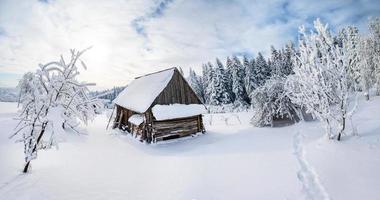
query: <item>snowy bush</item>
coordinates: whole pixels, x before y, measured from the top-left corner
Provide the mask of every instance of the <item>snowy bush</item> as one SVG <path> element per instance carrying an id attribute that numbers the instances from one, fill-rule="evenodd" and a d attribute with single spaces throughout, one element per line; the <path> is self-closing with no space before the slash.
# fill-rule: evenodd
<path id="1" fill-rule="evenodd" d="M 273 119 L 286 119 L 294 121 L 299 119 L 296 113 L 297 109 L 295 105 L 291 102 L 284 89 L 286 78 L 278 76 L 274 76 L 266 81 L 264 85 L 256 89 L 251 95 L 252 103 L 254 114 L 250 122 L 255 126 L 261 127 L 271 125 L 269 126 L 273 126 Z"/>
<path id="2" fill-rule="evenodd" d="M 85 70 L 86 66 L 80 57 L 85 51 L 79 51 L 71 50 L 71 57 L 69 62 L 66 62 L 63 57 L 58 61 L 50 62 L 44 65 L 40 64 L 38 69 L 35 73 L 30 72 L 25 74 L 19 83 L 20 95 L 20 102 L 22 105 L 22 109 L 20 113 L 19 122 L 16 128 L 17 130 L 11 137 L 17 135 L 21 135 L 21 139 L 17 140 L 24 143 L 25 162 L 24 173 L 28 172 L 31 160 L 36 159 L 38 150 L 51 148 L 56 145 L 55 135 L 67 131 L 73 131 L 78 132 L 77 128 L 80 122 L 86 123 L 94 117 L 96 109 L 100 107 L 99 101 L 88 96 L 88 86 L 92 84 L 81 83 L 76 79 L 79 74 L 78 67 L 78 61 Z"/>

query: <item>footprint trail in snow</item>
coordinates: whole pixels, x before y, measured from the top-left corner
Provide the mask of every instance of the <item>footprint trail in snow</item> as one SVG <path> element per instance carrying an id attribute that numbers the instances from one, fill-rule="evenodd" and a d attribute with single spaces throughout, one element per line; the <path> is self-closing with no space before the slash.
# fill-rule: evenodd
<path id="1" fill-rule="evenodd" d="M 305 151 L 302 143 L 303 135 L 298 132 L 293 136 L 293 140 L 294 156 L 295 154 L 297 160 L 300 167 L 300 169 L 297 174 L 297 177 L 301 183 L 303 188 L 303 192 L 305 193 L 307 199 L 314 200 L 331 200 L 331 199 L 320 181 L 318 177 L 318 175 L 315 171 L 310 165 L 305 158 Z"/>

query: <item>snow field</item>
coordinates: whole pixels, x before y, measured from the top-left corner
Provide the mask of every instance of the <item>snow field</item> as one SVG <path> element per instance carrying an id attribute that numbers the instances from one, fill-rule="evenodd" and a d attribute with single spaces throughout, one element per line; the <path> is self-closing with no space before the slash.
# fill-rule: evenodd
<path id="1" fill-rule="evenodd" d="M 168 144 L 147 145 L 117 130 L 104 130 L 108 119 L 106 114 L 99 115 L 87 128 L 88 135 L 79 135 L 75 133 L 60 135 L 59 150 L 40 151 L 38 158 L 32 162 L 32 173 L 20 176 L 23 165 L 23 145 L 7 139 L 17 122 L 11 118 L 16 116 L 7 109 L 14 104 L 0 102 L 0 199 L 182 199 L 339 199 L 379 199 L 378 185 L 380 185 L 380 176 L 378 172 L 380 164 L 380 117 L 376 111 L 380 109 L 380 98 L 375 98 L 368 102 L 360 101 L 359 109 L 355 116 L 360 137 L 347 137 L 341 142 L 327 140 L 318 122 L 308 122 L 280 128 L 256 128 L 249 125 L 250 112 L 205 115 L 206 134 Z"/>

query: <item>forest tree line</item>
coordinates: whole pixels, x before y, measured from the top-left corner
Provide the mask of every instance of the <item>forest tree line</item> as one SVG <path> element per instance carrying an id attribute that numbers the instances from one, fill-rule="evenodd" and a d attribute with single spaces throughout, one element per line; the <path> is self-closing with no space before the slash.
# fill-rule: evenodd
<path id="1" fill-rule="evenodd" d="M 272 45 L 269 57 L 265 58 L 260 52 L 253 59 L 245 56 L 241 59 L 236 56 L 227 57 L 224 63 L 217 57 L 215 62 L 209 62 L 202 65 L 202 73 L 198 75 L 194 70 L 190 69 L 188 80 L 195 91 L 205 104 L 209 105 L 211 112 L 238 110 L 244 110 L 251 107 L 254 112 L 252 123 L 256 126 L 264 126 L 271 125 L 275 119 L 302 119 L 302 111 L 309 113 L 324 123 L 327 136 L 331 138 L 337 137 L 339 140 L 346 127 L 346 121 L 350 120 L 352 125 L 352 116 L 356 109 L 356 99 L 362 94 L 369 100 L 371 87 L 376 90 L 376 95 L 380 95 L 380 18 L 371 18 L 368 23 L 368 33 L 359 33 L 359 29 L 354 26 L 346 26 L 336 34 L 331 33 L 327 25 L 322 24 L 318 18 L 314 23 L 314 30 L 306 31 L 304 27 L 300 27 L 297 47 L 293 41 L 280 49 L 275 49 Z"/>

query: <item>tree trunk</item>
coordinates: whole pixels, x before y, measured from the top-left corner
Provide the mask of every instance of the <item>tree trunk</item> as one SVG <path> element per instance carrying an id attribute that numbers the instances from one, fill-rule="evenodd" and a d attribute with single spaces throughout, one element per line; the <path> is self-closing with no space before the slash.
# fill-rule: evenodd
<path id="1" fill-rule="evenodd" d="M 23 173 L 28 173 L 29 168 L 30 164 L 30 161 L 28 161 L 25 165 L 23 171 Z"/>
<path id="2" fill-rule="evenodd" d="M 341 130 L 339 132 L 337 139 L 339 142 L 341 139 L 341 137 L 345 129 L 346 119 L 346 110 L 343 108 L 345 108 L 344 104 L 345 106 L 345 102 L 344 98 L 345 100 L 344 96 L 342 96 L 341 105 L 340 103 L 341 115 L 342 121 Z"/>
<path id="3" fill-rule="evenodd" d="M 369 99 L 369 94 L 367 92 L 365 95 L 366 100 L 368 101 Z"/>
<path id="4" fill-rule="evenodd" d="M 344 116 L 342 119 L 342 128 L 339 133 L 337 139 L 339 142 L 341 140 L 341 136 L 343 133 L 345 129 L 346 119 Z"/>
<path id="5" fill-rule="evenodd" d="M 369 90 L 368 88 L 364 94 L 367 101 L 370 99 L 369 94 Z"/>
<path id="6" fill-rule="evenodd" d="M 326 134 L 329 139 L 333 139 L 332 135 L 331 134 L 331 128 L 329 119 L 325 119 L 325 128 Z"/>
<path id="7" fill-rule="evenodd" d="M 44 122 L 42 125 L 40 134 L 37 139 L 37 141 L 34 147 L 33 146 L 32 154 L 37 151 L 37 147 L 42 138 L 43 135 L 45 131 L 46 125 L 47 127 L 47 122 Z M 30 167 L 30 161 L 31 163 L 30 159 L 25 165 L 23 171 L 23 173 L 27 173 L 28 172 Z"/>

